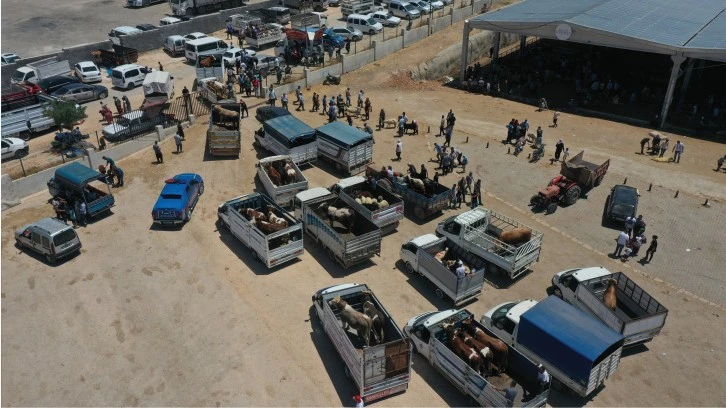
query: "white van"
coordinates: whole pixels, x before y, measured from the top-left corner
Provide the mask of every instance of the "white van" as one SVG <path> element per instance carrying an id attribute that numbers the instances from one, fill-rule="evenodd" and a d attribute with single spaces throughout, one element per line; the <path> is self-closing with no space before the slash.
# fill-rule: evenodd
<path id="1" fill-rule="evenodd" d="M 368 33 L 369 35 L 373 35 L 382 31 L 383 29 L 383 25 L 367 15 L 357 14 L 352 14 L 347 17 L 347 27 L 352 30 L 359 30 L 363 33 Z"/>
<path id="2" fill-rule="evenodd" d="M 398 0 L 394 0 L 388 3 L 388 9 L 393 15 L 403 19 L 410 20 L 416 19 L 421 17 L 421 12 L 415 7 L 411 4 L 407 2 Z"/>
<path id="3" fill-rule="evenodd" d="M 108 33 L 109 38 L 113 44 L 120 45 L 120 37 L 127 35 L 133 35 L 142 33 L 143 31 L 137 28 L 128 26 L 121 26 L 113 29 Z"/>
<path id="4" fill-rule="evenodd" d="M 126 89 L 131 89 L 138 85 L 142 85 L 144 81 L 147 72 L 146 68 L 136 64 L 124 64 L 126 65 L 121 65 L 113 69 L 111 74 L 112 84 L 115 87 Z"/>
<path id="5" fill-rule="evenodd" d="M 190 61 L 196 61 L 198 55 L 202 54 L 219 53 L 223 53 L 229 48 L 229 44 L 225 42 L 225 41 L 215 37 L 207 37 L 202 39 L 187 41 L 185 45 L 185 57 Z"/>
<path id="6" fill-rule="evenodd" d="M 179 53 L 184 53 L 185 48 L 186 40 L 185 38 L 179 35 L 173 35 L 167 37 L 164 43 L 163 48 L 171 54 L 175 55 Z"/>

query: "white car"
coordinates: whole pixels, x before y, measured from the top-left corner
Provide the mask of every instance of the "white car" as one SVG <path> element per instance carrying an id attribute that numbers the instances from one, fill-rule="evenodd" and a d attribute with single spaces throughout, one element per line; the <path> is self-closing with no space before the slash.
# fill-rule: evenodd
<path id="1" fill-rule="evenodd" d="M 428 6 L 434 10 L 434 11 L 443 9 L 444 5 L 443 1 L 439 0 L 416 0 L 420 3 L 424 3 L 430 5 Z"/>
<path id="2" fill-rule="evenodd" d="M 167 16 L 160 19 L 160 22 L 159 22 L 161 26 L 176 24 L 181 22 L 182 20 L 178 18 L 174 17 Z"/>
<path id="3" fill-rule="evenodd" d="M 382 24 L 385 27 L 395 27 L 401 24 L 401 18 L 395 16 L 388 10 L 380 10 L 382 11 L 377 11 L 368 15 L 370 19 L 371 18 Z"/>
<path id="4" fill-rule="evenodd" d="M 194 32 L 184 36 L 184 37 L 186 40 L 187 41 L 195 40 L 203 38 L 206 38 L 207 36 L 206 34 L 199 32 Z"/>
<path id="5" fill-rule="evenodd" d="M 418 0 L 412 0 L 408 1 L 408 3 L 415 7 L 420 11 L 422 15 L 427 14 L 428 14 L 432 11 L 431 8 L 428 3 Z"/>
<path id="6" fill-rule="evenodd" d="M 237 60 L 241 59 L 244 50 L 249 57 L 253 57 L 256 55 L 256 51 L 249 49 L 245 49 L 245 50 L 238 48 L 230 48 L 223 54 L 222 58 L 224 59 L 225 65 L 235 65 Z"/>
<path id="7" fill-rule="evenodd" d="M 345 39 L 349 39 L 352 41 L 358 41 L 362 39 L 363 35 L 361 31 L 356 29 L 356 30 L 351 29 L 346 27 L 334 27 L 330 29 L 336 34 L 340 36 Z"/>
<path id="8" fill-rule="evenodd" d="M 81 82 L 85 83 L 98 82 L 102 81 L 102 75 L 100 71 L 94 62 L 88 61 L 83 61 L 74 65 L 74 75 L 79 78 Z"/>
<path id="9" fill-rule="evenodd" d="M 13 53 L 3 53 L 1 56 L 2 65 L 10 64 L 15 62 L 16 61 L 21 59 L 21 57 Z"/>
<path id="10" fill-rule="evenodd" d="M 27 143 L 20 138 L 2 138 L 1 144 L 2 146 L 1 152 L 1 156 L 3 160 L 10 158 L 21 158 L 28 155 L 29 147 Z"/>

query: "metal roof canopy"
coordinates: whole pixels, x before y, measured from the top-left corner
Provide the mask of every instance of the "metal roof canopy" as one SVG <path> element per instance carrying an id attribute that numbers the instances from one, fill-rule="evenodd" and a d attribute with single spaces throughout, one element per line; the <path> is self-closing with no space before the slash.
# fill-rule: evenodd
<path id="1" fill-rule="evenodd" d="M 576 0 L 525 0 L 521 2 L 469 19 L 469 28 L 517 34 L 617 48 L 702 59 L 726 61 L 726 0 Z"/>

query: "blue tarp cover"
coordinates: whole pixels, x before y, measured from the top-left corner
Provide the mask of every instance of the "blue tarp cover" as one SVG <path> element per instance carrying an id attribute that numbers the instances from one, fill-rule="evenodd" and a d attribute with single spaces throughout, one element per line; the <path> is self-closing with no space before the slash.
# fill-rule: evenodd
<path id="1" fill-rule="evenodd" d="M 623 341 L 623 336 L 608 327 L 595 318 L 554 296 L 550 296 L 521 315 L 518 329 L 517 342 L 557 367 L 573 379 L 583 385 L 588 384 L 591 370 L 600 356 L 616 343 Z"/>
<path id="2" fill-rule="evenodd" d="M 286 139 L 291 145 L 297 139 L 304 136 L 309 136 L 314 134 L 315 130 L 297 118 L 292 115 L 283 116 L 268 120 L 263 123 L 265 130 L 277 137 L 278 136 Z"/>
<path id="3" fill-rule="evenodd" d="M 60 178 L 75 186 L 81 186 L 86 183 L 97 178 L 102 175 L 100 173 L 92 169 L 77 162 L 73 162 L 56 170 L 55 174 L 56 178 Z"/>
<path id="4" fill-rule="evenodd" d="M 372 140 L 372 136 L 368 133 L 343 123 L 344 122 L 333 122 L 317 128 L 318 137 L 329 141 L 332 143 L 342 147 L 349 148 L 368 141 Z"/>

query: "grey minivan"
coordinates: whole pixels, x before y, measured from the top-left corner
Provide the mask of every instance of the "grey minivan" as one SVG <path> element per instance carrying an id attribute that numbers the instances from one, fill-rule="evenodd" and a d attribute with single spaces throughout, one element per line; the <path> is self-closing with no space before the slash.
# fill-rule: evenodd
<path id="1" fill-rule="evenodd" d="M 21 247 L 26 247 L 45 256 L 46 260 L 50 263 L 54 263 L 58 260 L 80 251 L 82 246 L 78 236 L 73 228 L 65 223 L 57 219 L 48 217 L 22 227 L 15 232 L 16 243 Z"/>

